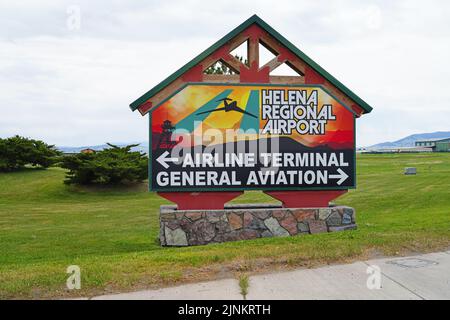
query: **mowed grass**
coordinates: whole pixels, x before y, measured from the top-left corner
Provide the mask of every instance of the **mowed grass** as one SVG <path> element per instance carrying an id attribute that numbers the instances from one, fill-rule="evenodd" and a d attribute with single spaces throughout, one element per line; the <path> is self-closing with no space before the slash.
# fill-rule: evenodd
<path id="1" fill-rule="evenodd" d="M 0 174 L 0 298 L 51 298 L 83 296 L 171 285 L 178 283 L 234 276 L 245 273 L 296 267 L 309 267 L 330 263 L 343 262 L 383 255 L 399 255 L 448 249 L 450 245 L 450 154 L 395 154 L 389 155 L 358 155 L 358 187 L 337 200 L 338 204 L 353 206 L 356 210 L 358 229 L 354 231 L 283 238 L 270 238 L 185 248 L 161 248 L 157 242 L 159 230 L 158 207 L 166 202 L 153 193 L 148 193 L 145 186 L 129 188 L 81 188 L 65 186 L 62 182 L 65 174 L 62 169 L 30 170 L 14 173 Z M 82 290 L 66 290 L 66 270 L 69 265 L 78 265 L 81 269 Z M 260 192 L 249 192 L 235 202 L 255 203 L 273 201 Z M 404 176 L 402 170 L 408 166 L 418 167 L 418 176 Z"/>

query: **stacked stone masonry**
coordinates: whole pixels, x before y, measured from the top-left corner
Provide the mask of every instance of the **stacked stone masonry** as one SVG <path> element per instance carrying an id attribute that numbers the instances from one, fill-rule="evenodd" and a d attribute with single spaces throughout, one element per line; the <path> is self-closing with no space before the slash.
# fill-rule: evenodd
<path id="1" fill-rule="evenodd" d="M 282 208 L 275 205 L 231 205 L 222 210 L 194 210 L 178 211 L 175 206 L 161 206 L 160 213 L 160 242 L 162 246 L 189 246 L 268 237 L 277 237 L 303 235 L 356 229 L 354 209 L 346 206 L 337 206 L 325 208 Z"/>

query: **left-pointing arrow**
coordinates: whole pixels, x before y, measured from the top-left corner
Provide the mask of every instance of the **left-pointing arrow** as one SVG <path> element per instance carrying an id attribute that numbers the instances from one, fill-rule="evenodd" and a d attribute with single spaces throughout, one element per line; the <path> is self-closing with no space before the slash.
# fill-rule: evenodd
<path id="1" fill-rule="evenodd" d="M 171 154 L 167 151 L 166 151 L 162 154 L 156 159 L 158 163 L 160 163 L 165 169 L 169 168 L 168 162 L 174 162 L 178 161 L 178 158 L 175 158 L 167 157 Z"/>
<path id="2" fill-rule="evenodd" d="M 329 175 L 329 178 L 334 179 L 340 179 L 337 182 L 338 185 L 341 185 L 348 177 L 348 175 L 340 168 L 337 169 L 338 174 L 334 175 Z"/>

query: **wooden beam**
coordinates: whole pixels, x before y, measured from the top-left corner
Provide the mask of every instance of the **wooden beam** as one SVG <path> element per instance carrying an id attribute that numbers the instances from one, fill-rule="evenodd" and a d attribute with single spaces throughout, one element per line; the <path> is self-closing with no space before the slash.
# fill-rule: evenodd
<path id="1" fill-rule="evenodd" d="M 230 54 L 227 54 L 229 55 L 222 60 L 221 58 L 222 63 L 224 63 L 225 64 L 235 72 L 239 74 L 241 65 L 242 66 L 245 66 L 245 64 Z"/>
<path id="2" fill-rule="evenodd" d="M 269 68 L 269 72 L 271 72 L 284 63 L 286 61 L 280 61 L 279 62 L 278 57 L 276 57 L 274 58 L 268 62 L 263 66 L 260 69 L 260 70 L 267 67 Z"/>
<path id="3" fill-rule="evenodd" d="M 213 74 L 205 74 L 204 76 L 204 80 L 205 82 L 218 83 L 239 83 L 239 75 L 235 74 L 236 75 L 231 75 Z"/>
<path id="4" fill-rule="evenodd" d="M 207 69 L 213 65 L 218 61 L 221 60 L 214 57 L 210 56 L 206 58 L 201 62 L 203 72 Z"/>
<path id="5" fill-rule="evenodd" d="M 281 44 L 271 37 L 266 35 L 261 35 L 259 42 L 269 51 L 276 56 L 279 55 L 280 51 Z"/>
<path id="6" fill-rule="evenodd" d="M 234 38 L 228 42 L 230 48 L 230 52 L 237 48 L 238 47 L 250 38 L 246 35 L 242 33 L 241 33 Z M 248 58 L 247 56 L 246 58 Z"/>
<path id="7" fill-rule="evenodd" d="M 248 41 L 248 59 L 250 68 L 256 66 L 256 68 L 259 68 L 259 43 L 258 39 L 254 38 L 250 38 Z"/>
<path id="8" fill-rule="evenodd" d="M 204 59 L 200 64 L 202 65 L 204 71 L 214 64 L 222 59 L 224 61 L 236 72 L 239 73 L 239 69 L 238 65 L 235 60 L 239 61 L 233 56 L 229 53 L 238 47 L 250 38 L 244 34 L 239 34 L 234 38 L 227 42 L 228 50 L 227 54 L 224 54 L 221 58 L 213 54 Z M 242 58 L 249 60 L 248 56 Z M 245 65 L 244 63 L 241 64 Z"/>
<path id="9" fill-rule="evenodd" d="M 305 74 L 306 65 L 303 61 L 299 60 L 288 60 L 290 61 L 286 61 L 285 63 L 299 74 L 299 75 L 304 76 Z"/>
<path id="10" fill-rule="evenodd" d="M 165 99 L 169 96 L 174 92 L 178 90 L 186 84 L 181 78 L 178 78 L 173 82 L 155 95 L 150 99 L 153 108 L 158 105 Z"/>
<path id="11" fill-rule="evenodd" d="M 344 103 L 344 104 L 350 108 L 352 108 L 357 115 L 360 115 L 364 113 L 364 110 L 356 103 L 332 84 L 328 81 L 326 79 L 323 85 L 323 86 L 331 92 L 333 96 L 334 96 Z"/>
<path id="12" fill-rule="evenodd" d="M 270 79 L 270 83 L 275 84 L 303 84 L 306 82 L 305 81 L 304 77 L 298 76 L 270 76 L 269 79 Z"/>
<path id="13" fill-rule="evenodd" d="M 282 46 L 278 41 L 271 37 L 270 36 L 262 35 L 260 41 L 263 46 L 276 55 L 278 55 L 281 51 L 285 51 L 289 49 Z M 301 75 L 303 76 L 305 74 L 305 70 L 307 65 L 300 59 L 296 57 L 288 60 L 282 58 L 282 61 L 286 63 L 293 69 Z"/>

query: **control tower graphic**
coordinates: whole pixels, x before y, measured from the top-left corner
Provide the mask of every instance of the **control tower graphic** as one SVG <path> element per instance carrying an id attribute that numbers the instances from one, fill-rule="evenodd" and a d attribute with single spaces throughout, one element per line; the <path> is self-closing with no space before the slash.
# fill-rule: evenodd
<path id="1" fill-rule="evenodd" d="M 159 141 L 158 146 L 159 149 L 170 149 L 174 147 L 178 142 L 172 140 L 172 135 L 175 128 L 170 120 L 164 120 L 161 126 L 162 130 Z"/>

